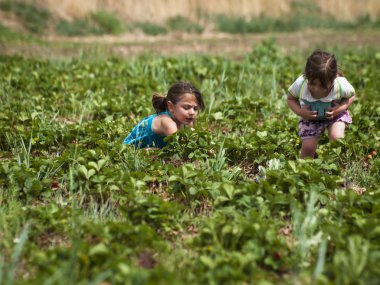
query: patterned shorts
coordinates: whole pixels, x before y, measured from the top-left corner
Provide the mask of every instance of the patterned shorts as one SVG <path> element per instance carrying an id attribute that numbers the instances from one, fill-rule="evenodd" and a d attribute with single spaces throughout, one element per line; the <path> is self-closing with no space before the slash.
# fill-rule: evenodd
<path id="1" fill-rule="evenodd" d="M 321 120 L 311 121 L 313 120 L 300 119 L 298 126 L 299 128 L 298 134 L 302 140 L 321 136 L 325 130 L 327 128 L 332 124 L 336 122 L 343 122 L 347 125 L 351 124 L 352 123 L 352 119 L 347 110 L 330 120 Z"/>

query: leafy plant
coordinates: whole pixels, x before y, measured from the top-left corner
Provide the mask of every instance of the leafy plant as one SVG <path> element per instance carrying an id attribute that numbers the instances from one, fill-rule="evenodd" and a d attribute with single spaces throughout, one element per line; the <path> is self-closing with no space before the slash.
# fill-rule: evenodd
<path id="1" fill-rule="evenodd" d="M 147 54 L 126 60 L 119 58 L 60 61 L 0 55 L 0 282 L 34 284 L 96 284 L 100 283 L 125 284 L 243 284 L 255 282 L 261 284 L 377 284 L 380 278 L 379 263 L 380 173 L 379 144 L 379 82 L 376 78 L 380 60 L 376 49 L 336 49 L 346 76 L 362 94 L 350 109 L 354 119 L 343 140 L 331 142 L 324 136 L 318 146 L 318 160 L 298 160 L 300 143 L 297 133 L 297 117 L 291 113 L 286 103 L 286 89 L 301 71 L 304 60 L 302 52 L 287 54 L 271 40 L 266 40 L 237 61 L 215 56 L 159 57 Z M 193 129 L 186 128 L 166 138 L 168 145 L 160 150 L 144 150 L 121 144 L 128 133 L 139 120 L 154 111 L 149 103 L 153 92 L 165 92 L 170 84 L 179 80 L 188 80 L 198 84 L 203 93 L 207 108 L 199 117 Z"/>

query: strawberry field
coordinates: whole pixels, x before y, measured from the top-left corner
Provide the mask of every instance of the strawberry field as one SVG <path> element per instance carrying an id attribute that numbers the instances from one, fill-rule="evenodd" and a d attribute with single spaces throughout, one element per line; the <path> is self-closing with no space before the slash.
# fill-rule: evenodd
<path id="1" fill-rule="evenodd" d="M 297 118 L 288 108 L 286 100 L 288 86 L 301 74 L 308 51 L 287 54 L 270 41 L 265 41 L 237 60 L 212 55 L 163 57 L 146 54 L 132 59 L 113 58 L 101 59 L 43 60 L 18 56 L 0 56 L 0 284 L 330 284 L 380 284 L 380 159 L 378 154 L 380 143 L 380 83 L 379 79 L 380 53 L 374 49 L 332 49 L 346 77 L 356 89 L 358 99 L 350 108 L 354 122 L 347 130 L 343 141 L 329 142 L 326 136 L 321 139 L 317 159 L 299 160 L 300 139 L 297 134 Z M 171 84 L 182 80 L 190 81 L 202 91 L 207 106 L 193 129 L 185 129 L 168 137 L 168 146 L 161 150 L 138 150 L 122 144 L 123 139 L 140 119 L 152 113 L 151 97 L 154 92 L 165 93 Z"/>

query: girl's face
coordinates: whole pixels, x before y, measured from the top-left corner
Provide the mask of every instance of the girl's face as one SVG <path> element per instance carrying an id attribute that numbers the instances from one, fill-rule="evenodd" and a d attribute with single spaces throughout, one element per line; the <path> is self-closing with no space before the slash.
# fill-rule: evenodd
<path id="1" fill-rule="evenodd" d="M 170 101 L 168 101 L 168 108 L 169 112 L 173 115 L 174 122 L 175 121 L 179 127 L 183 127 L 183 125 L 188 125 L 192 126 L 192 125 L 196 118 L 198 114 L 199 108 L 198 103 L 196 97 L 192 94 L 188 93 L 184 93 L 181 97 L 179 101 L 175 104 Z"/>
<path id="2" fill-rule="evenodd" d="M 319 79 L 316 79 L 311 82 L 308 83 L 308 87 L 311 94 L 314 98 L 318 99 L 326 97 L 331 91 L 333 87 L 334 83 L 335 82 L 329 82 L 328 86 L 326 87 L 322 86 L 322 85 Z"/>

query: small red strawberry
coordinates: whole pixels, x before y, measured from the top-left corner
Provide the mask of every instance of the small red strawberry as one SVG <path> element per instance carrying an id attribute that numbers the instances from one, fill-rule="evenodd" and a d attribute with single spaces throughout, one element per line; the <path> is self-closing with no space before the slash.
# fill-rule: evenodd
<path id="1" fill-rule="evenodd" d="M 55 189 L 59 187 L 59 184 L 57 180 L 54 180 L 52 184 L 52 188 Z"/>

